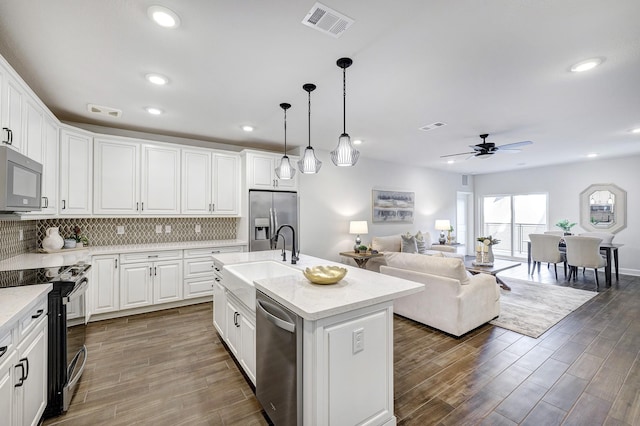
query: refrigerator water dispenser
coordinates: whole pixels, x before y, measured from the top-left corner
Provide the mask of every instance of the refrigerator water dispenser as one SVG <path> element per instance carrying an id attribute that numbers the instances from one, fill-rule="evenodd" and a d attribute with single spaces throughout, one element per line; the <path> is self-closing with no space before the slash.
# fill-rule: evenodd
<path id="1" fill-rule="evenodd" d="M 269 237 L 269 227 L 270 223 L 268 218 L 256 218 L 254 226 L 255 237 L 254 235 L 255 240 L 267 240 Z"/>

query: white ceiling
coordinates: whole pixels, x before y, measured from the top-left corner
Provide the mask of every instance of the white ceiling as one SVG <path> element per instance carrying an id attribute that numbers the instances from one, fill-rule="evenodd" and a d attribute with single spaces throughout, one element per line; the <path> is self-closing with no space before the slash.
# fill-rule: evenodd
<path id="1" fill-rule="evenodd" d="M 294 105 L 288 112 L 288 142 L 291 148 L 307 144 L 307 94 L 301 88 L 305 82 L 319 86 L 312 96 L 312 146 L 328 151 L 333 149 L 342 130 L 342 73 L 335 60 L 346 55 L 355 61 L 347 71 L 347 133 L 365 141 L 359 148 L 363 157 L 467 173 L 480 173 L 584 160 L 589 152 L 608 158 L 640 152 L 640 135 L 628 131 L 640 125 L 640 1 L 636 0 L 429 0 L 384 1 L 380 0 L 326 0 L 322 3 L 354 19 L 355 23 L 337 40 L 300 23 L 316 1 L 269 0 L 157 0 L 25 0 L 0 2 L 0 51 L 52 111 L 63 120 L 271 149 L 284 148 L 282 101 Z M 516 154 L 498 154 L 486 160 L 461 156 L 451 165 L 439 156 L 469 151 L 469 146 L 480 142 L 479 133 L 491 133 L 489 140 L 499 145 L 524 140 L 535 142 Z M 147 18 L 147 7 L 157 3 L 176 11 L 182 22 L 178 29 L 163 29 Z M 593 57 L 606 58 L 602 66 L 579 75 L 568 71 L 572 64 Z M 119 120 L 88 114 L 88 102 L 123 110 Z M 163 73 L 172 80 L 167 87 L 154 87 L 143 78 L 149 72 Z M 448 125 L 425 133 L 418 128 L 439 120 Z M 154 105 L 166 111 L 162 116 L 150 116 L 143 108 Z M 257 128 L 251 135 L 240 130 L 243 123 Z M 331 167 L 327 152 L 320 153 L 326 168 Z"/>

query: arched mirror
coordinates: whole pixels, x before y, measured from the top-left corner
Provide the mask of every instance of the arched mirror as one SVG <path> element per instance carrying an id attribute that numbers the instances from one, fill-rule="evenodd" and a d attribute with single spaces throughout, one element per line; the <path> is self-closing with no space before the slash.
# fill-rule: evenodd
<path id="1" fill-rule="evenodd" d="M 594 184 L 585 189 L 580 195 L 580 226 L 587 231 L 598 231 L 614 233 L 618 232 L 626 227 L 626 191 L 613 184 Z"/>

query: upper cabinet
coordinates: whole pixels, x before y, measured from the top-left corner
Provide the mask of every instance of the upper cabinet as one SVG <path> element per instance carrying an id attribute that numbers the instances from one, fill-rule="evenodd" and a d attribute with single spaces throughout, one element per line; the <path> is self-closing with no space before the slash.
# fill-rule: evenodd
<path id="1" fill-rule="evenodd" d="M 2 127 L 2 134 L 1 139 L 2 143 L 10 146 L 20 152 L 25 153 L 24 148 L 22 121 L 24 95 L 24 91 L 18 80 L 13 77 L 9 71 L 0 67 L 1 93 L 0 103 L 3 105 L 0 108 Z"/>
<path id="2" fill-rule="evenodd" d="M 240 155 L 232 153 L 225 153 L 202 149 L 192 149 L 182 148 L 182 175 L 181 210 L 183 214 L 204 216 L 208 215 L 227 216 L 235 216 L 239 214 L 240 189 Z"/>
<path id="3" fill-rule="evenodd" d="M 180 175 L 180 151 L 177 147 L 144 143 L 136 141 L 106 138 L 95 138 L 94 173 L 94 214 L 171 215 L 180 213 L 179 195 Z"/>
<path id="4" fill-rule="evenodd" d="M 275 173 L 275 169 L 279 164 L 282 155 L 250 151 L 244 151 L 245 155 L 245 162 L 247 177 L 247 189 L 261 189 L 290 191 L 297 190 L 298 182 L 298 173 L 296 173 L 293 179 L 287 180 L 283 180 L 278 178 Z M 295 167 L 298 157 L 294 156 L 289 156 L 291 164 Z"/>
<path id="5" fill-rule="evenodd" d="M 59 215 L 88 215 L 92 213 L 92 170 L 93 146 L 91 133 L 67 128 L 62 128 L 60 144 L 60 172 Z"/>

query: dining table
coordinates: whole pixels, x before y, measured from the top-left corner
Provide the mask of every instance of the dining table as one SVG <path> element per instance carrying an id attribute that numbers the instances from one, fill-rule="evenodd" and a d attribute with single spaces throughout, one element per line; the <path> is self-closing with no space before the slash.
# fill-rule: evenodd
<path id="1" fill-rule="evenodd" d="M 618 256 L 618 249 L 625 244 L 602 243 L 599 248 L 601 253 L 605 255 L 606 260 L 605 275 L 606 286 L 610 288 L 612 281 L 612 259 L 615 266 L 615 277 L 617 282 L 619 279 Z M 531 241 L 527 241 L 527 251 L 528 273 L 530 273 L 531 257 Z M 566 247 L 562 240 L 559 245 L 559 249 L 562 253 L 566 251 Z"/>

